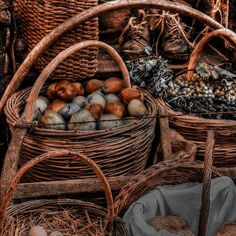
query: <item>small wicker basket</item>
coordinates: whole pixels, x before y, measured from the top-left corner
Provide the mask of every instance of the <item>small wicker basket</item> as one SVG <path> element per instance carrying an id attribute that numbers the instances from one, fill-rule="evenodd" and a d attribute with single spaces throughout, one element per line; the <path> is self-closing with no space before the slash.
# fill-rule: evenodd
<path id="1" fill-rule="evenodd" d="M 121 219 L 115 217 L 113 201 L 111 190 L 108 181 L 97 164 L 87 157 L 77 152 L 65 151 L 45 153 L 33 159 L 20 168 L 13 179 L 2 202 L 0 214 L 0 236 L 25 235 L 26 236 L 32 226 L 39 225 L 43 226 L 46 231 L 49 232 L 57 230 L 63 233 L 63 235 L 89 235 L 109 235 L 126 236 L 126 231 L 125 226 Z M 19 204 L 8 207 L 14 191 L 17 185 L 24 173 L 39 163 L 43 161 L 55 158 L 64 158 L 64 156 L 69 156 L 88 165 L 95 173 L 100 180 L 103 186 L 106 197 L 108 209 L 104 208 L 92 203 L 74 199 L 63 199 L 49 200 L 47 199 L 27 201 Z M 81 224 L 80 222 L 84 223 L 85 225 Z"/>
<path id="2" fill-rule="evenodd" d="M 15 16 L 18 23 L 19 33 L 26 41 L 28 45 L 28 53 L 32 50 L 41 39 L 62 23 L 75 15 L 98 4 L 98 0 L 40 0 L 14 0 L 13 4 Z M 92 47 L 86 48 L 73 55 L 63 62 L 53 73 L 52 78 L 57 80 L 66 79 L 75 81 L 83 78 L 92 77 L 96 72 L 98 63 L 97 58 L 98 51 L 97 48 Z M 47 51 L 36 60 L 35 67 L 41 71 L 56 55 L 69 46 L 75 43 L 86 40 L 94 40 L 98 39 L 99 30 L 98 29 L 98 19 L 94 18 L 93 20 L 87 21 L 61 36 L 53 45 L 49 47 Z"/>

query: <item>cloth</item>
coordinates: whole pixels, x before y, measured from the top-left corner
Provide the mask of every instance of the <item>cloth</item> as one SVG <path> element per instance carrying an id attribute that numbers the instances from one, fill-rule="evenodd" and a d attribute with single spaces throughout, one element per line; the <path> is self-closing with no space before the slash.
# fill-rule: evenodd
<path id="1" fill-rule="evenodd" d="M 173 186 L 160 186 L 144 195 L 130 206 L 124 216 L 124 220 L 127 226 L 128 234 L 131 236 L 175 236 L 178 234 L 169 233 L 164 230 L 157 231 L 145 222 L 150 218 L 156 216 L 175 215 L 183 218 L 189 223 L 190 231 L 197 235 L 201 202 L 202 188 L 202 184 L 194 182 L 190 182 Z M 236 222 L 236 189 L 233 181 L 228 177 L 220 177 L 212 180 L 210 198 L 210 209 L 208 223 L 207 236 L 214 236 L 217 231 L 224 222 Z"/>

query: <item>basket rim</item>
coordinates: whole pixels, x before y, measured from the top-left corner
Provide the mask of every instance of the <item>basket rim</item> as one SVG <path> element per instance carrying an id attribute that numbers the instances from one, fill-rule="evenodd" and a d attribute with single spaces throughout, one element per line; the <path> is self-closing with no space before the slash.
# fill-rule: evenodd
<path id="1" fill-rule="evenodd" d="M 140 88 L 137 88 L 141 90 L 144 95 L 145 101 L 146 99 L 146 104 L 149 111 L 150 118 L 143 117 L 139 119 L 140 118 L 136 118 L 134 122 L 125 124 L 121 126 L 106 130 L 83 131 L 77 130 L 59 130 L 40 128 L 36 127 L 32 127 L 31 133 L 38 134 L 44 136 L 79 136 L 85 136 L 89 135 L 91 137 L 99 137 L 102 135 L 111 135 L 111 136 L 123 133 L 134 130 L 137 128 L 141 128 L 144 127 L 150 123 L 153 123 L 153 120 L 157 118 L 156 117 L 157 109 L 155 100 L 149 92 Z M 24 93 L 29 93 L 29 92 L 32 87 L 28 87 L 28 88 L 23 89 L 13 94 L 8 100 L 6 105 L 4 109 L 7 120 L 8 120 L 9 114 L 7 110 L 8 105 L 12 100 L 16 100 L 16 97 Z M 15 122 L 11 124 L 9 123 L 11 125 L 17 124 L 21 119 L 18 112 L 14 111 L 11 110 L 13 109 L 9 109 L 9 112 L 11 112 L 11 114 L 15 114 L 14 116 Z M 42 88 L 45 89 L 46 85 Z"/>

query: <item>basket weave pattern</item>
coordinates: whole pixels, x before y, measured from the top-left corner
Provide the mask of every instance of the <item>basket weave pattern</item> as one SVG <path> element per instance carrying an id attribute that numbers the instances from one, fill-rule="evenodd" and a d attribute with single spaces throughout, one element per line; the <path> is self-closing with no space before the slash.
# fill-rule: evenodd
<path id="1" fill-rule="evenodd" d="M 66 20 L 75 15 L 98 4 L 98 0 L 81 0 L 77 1 L 71 0 L 66 1 L 56 0 L 15 0 L 13 4 L 16 18 L 18 22 L 20 32 L 26 40 L 28 44 L 28 52 L 30 52 L 41 39 Z M 93 47 L 84 49 L 70 57 L 62 63 L 53 74 L 52 79 L 62 79 L 77 80 L 88 77 L 92 77 L 95 73 L 97 69 L 97 57 L 98 49 Z M 34 66 L 41 71 L 54 57 L 67 47 L 84 40 L 98 39 L 98 19 L 96 18 L 88 21 L 73 29 L 63 35 L 42 55 L 38 58 Z"/>

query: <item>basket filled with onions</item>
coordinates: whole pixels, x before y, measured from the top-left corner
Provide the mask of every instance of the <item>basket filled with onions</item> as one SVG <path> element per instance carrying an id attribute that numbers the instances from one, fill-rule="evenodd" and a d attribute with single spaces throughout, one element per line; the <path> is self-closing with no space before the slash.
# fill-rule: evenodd
<path id="1" fill-rule="evenodd" d="M 87 41 L 77 44 L 65 50 L 52 60 L 40 75 L 32 88 L 27 88 L 16 93 L 9 99 L 5 108 L 5 112 L 9 126 L 13 133 L 19 125 L 19 121 L 23 119 L 25 120 L 23 128 L 29 128 L 31 132 L 27 132 L 22 143 L 20 155 L 20 165 L 24 164 L 36 156 L 52 150 L 71 149 L 83 153 L 92 159 L 99 165 L 106 176 L 133 175 L 140 173 L 145 167 L 151 148 L 155 132 L 156 116 L 156 108 L 155 101 L 151 95 L 147 92 L 138 88 L 131 87 L 129 78 L 129 74 L 125 65 L 121 58 L 114 49 L 104 43 L 96 41 Z M 96 79 L 92 79 L 83 83 L 62 80 L 58 82 L 45 85 L 44 84 L 47 79 L 57 66 L 67 57 L 84 47 L 95 46 L 103 48 L 110 54 L 120 67 L 122 76 L 118 77 L 109 77 L 104 80 Z M 73 160 L 69 157 L 58 159 L 57 158 L 40 163 L 29 171 L 27 175 L 27 181 L 36 181 L 59 180 L 71 178 L 84 178 L 95 177 L 89 168 L 82 166 L 80 162 Z"/>

